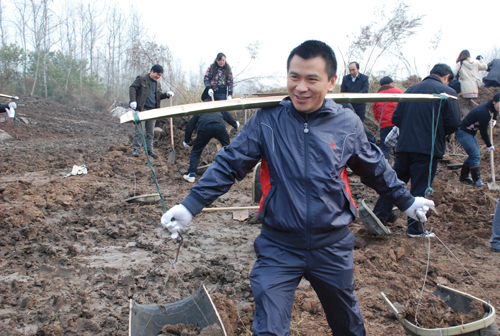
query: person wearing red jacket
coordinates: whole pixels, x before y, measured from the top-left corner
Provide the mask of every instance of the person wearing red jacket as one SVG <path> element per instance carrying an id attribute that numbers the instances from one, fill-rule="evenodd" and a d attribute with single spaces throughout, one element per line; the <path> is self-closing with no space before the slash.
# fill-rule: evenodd
<path id="1" fill-rule="evenodd" d="M 386 145 L 385 142 L 386 137 L 394 126 L 394 125 L 391 121 L 392 115 L 397 104 L 397 102 L 377 102 L 373 104 L 373 111 L 375 119 L 379 122 L 380 128 L 380 148 L 388 161 L 391 148 Z M 377 93 L 383 93 L 402 94 L 403 92 L 401 89 L 394 87 L 394 83 L 391 77 L 385 76 L 380 81 L 380 88 Z"/>

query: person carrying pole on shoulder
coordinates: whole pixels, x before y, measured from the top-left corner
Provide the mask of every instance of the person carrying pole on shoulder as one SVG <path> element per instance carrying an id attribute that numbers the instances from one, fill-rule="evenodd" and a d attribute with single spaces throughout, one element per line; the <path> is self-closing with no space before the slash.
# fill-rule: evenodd
<path id="1" fill-rule="evenodd" d="M 0 103 L 0 113 L 7 113 L 10 118 L 14 118 L 16 110 L 15 112 L 16 107 L 17 109 L 17 105 L 15 102 L 11 102 L 7 104 Z"/>
<path id="2" fill-rule="evenodd" d="M 446 148 L 445 144 L 446 136 L 456 132 L 460 123 L 460 108 L 457 100 L 445 100 L 434 102 L 402 102 L 398 103 L 391 119 L 393 124 L 399 128 L 399 138 L 397 143 L 395 161 L 393 166 L 399 179 L 407 184 L 411 179 L 411 194 L 416 197 L 424 197 L 431 186 L 437 169 L 438 160 L 443 157 Z M 421 82 L 410 87 L 405 93 L 426 94 L 438 94 L 445 93 L 449 95 L 456 95 L 455 91 L 447 85 L 453 76 L 451 67 L 445 64 L 436 64 L 431 70 L 429 75 Z M 365 217 L 361 220 L 371 220 L 385 224 L 390 216 L 393 208 L 392 203 L 382 195 L 378 199 L 373 211 L 374 216 Z M 408 220 L 407 235 L 411 237 L 421 237 L 424 233 L 424 229 L 420 223 L 410 216 Z"/>
<path id="3" fill-rule="evenodd" d="M 287 85 L 288 95 L 277 107 L 260 109 L 252 116 L 229 145 L 218 152 L 214 161 L 181 204 L 175 205 L 162 216 L 161 223 L 176 238 L 192 218 L 230 189 L 235 180 L 242 180 L 260 160 L 263 190 L 258 217 L 262 224 L 261 233 L 254 242 L 257 259 L 249 277 L 255 302 L 253 335 L 288 335 L 295 291 L 303 277 L 309 281 L 319 297 L 330 327 L 336 334 L 345 336 L 366 334 L 358 303 L 354 295 L 353 264 L 353 249 L 356 239 L 347 226 L 355 219 L 357 210 L 350 193 L 346 169 L 348 165 L 364 182 L 416 220 L 426 221 L 426 211 L 435 203 L 422 197 L 413 197 L 406 189 L 405 183 L 400 181 L 378 147 L 367 140 L 361 119 L 351 110 L 343 107 L 330 99 L 325 99 L 327 92 L 333 90 L 337 79 L 337 61 L 332 48 L 320 41 L 308 40 L 292 50 L 287 61 Z"/>
<path id="4" fill-rule="evenodd" d="M 149 74 L 137 76 L 135 80 L 131 85 L 129 89 L 130 102 L 129 105 L 132 109 L 139 112 L 159 108 L 161 99 L 171 99 L 175 94 L 171 91 L 162 94 L 161 83 L 157 81 L 160 79 L 163 73 L 163 67 L 157 63 L 151 69 Z M 139 156 L 139 150 L 142 146 L 142 144 L 139 127 L 143 130 L 145 129 L 145 138 L 147 149 L 147 155 L 157 158 L 157 154 L 153 150 L 154 128 L 157 120 L 148 120 L 140 123 L 140 125 L 136 125 L 133 141 L 133 154 L 135 157 Z"/>

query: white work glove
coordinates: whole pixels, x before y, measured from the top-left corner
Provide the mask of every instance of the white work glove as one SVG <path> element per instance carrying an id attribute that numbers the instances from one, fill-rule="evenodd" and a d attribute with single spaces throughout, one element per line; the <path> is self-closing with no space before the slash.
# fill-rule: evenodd
<path id="1" fill-rule="evenodd" d="M 491 147 L 487 147 L 488 152 L 491 152 L 493 150 L 494 152 L 495 149 L 493 145 Z"/>
<path id="2" fill-rule="evenodd" d="M 10 102 L 8 105 L 10 109 L 15 109 L 17 108 L 17 104 L 14 102 Z"/>
<path id="3" fill-rule="evenodd" d="M 426 222 L 427 221 L 426 214 L 427 212 L 431 207 L 434 211 L 435 207 L 435 206 L 434 202 L 423 197 L 415 197 L 415 201 L 414 202 L 405 212 L 405 214 L 409 216 L 409 217 L 422 223 Z"/>
<path id="4" fill-rule="evenodd" d="M 134 110 L 136 110 L 137 106 L 137 102 L 133 101 L 135 102 L 132 102 L 128 105 Z"/>
<path id="5" fill-rule="evenodd" d="M 232 97 L 230 94 L 228 97 L 227 95 L 227 100 L 231 100 L 232 98 Z"/>
<path id="6" fill-rule="evenodd" d="M 209 89 L 208 94 L 211 98 L 212 97 L 214 92 L 213 89 Z"/>
<path id="7" fill-rule="evenodd" d="M 492 127 L 496 127 L 495 126 L 497 122 L 497 120 L 493 119 L 492 120 Z"/>
<path id="8" fill-rule="evenodd" d="M 174 92 L 173 91 L 169 91 L 168 90 L 167 95 L 169 98 L 174 97 Z"/>
<path id="9" fill-rule="evenodd" d="M 181 204 L 176 205 L 166 212 L 161 218 L 161 222 L 162 226 L 170 231 L 172 240 L 178 238 L 178 233 L 192 220 L 193 216 L 187 208 Z"/>
<path id="10" fill-rule="evenodd" d="M 15 109 L 11 107 L 12 108 L 7 108 L 5 109 L 7 113 L 9 118 L 13 118 L 15 117 L 15 113 L 16 113 Z"/>
<path id="11" fill-rule="evenodd" d="M 237 129 L 239 129 L 240 125 L 239 121 L 236 121 Z"/>
<path id="12" fill-rule="evenodd" d="M 190 148 L 190 147 L 184 140 L 183 143 L 184 148 Z"/>

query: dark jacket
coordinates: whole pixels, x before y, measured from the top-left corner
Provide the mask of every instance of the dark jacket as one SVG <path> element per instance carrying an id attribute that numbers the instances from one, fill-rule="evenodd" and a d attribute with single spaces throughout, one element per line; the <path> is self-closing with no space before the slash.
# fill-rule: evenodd
<path id="1" fill-rule="evenodd" d="M 150 87 L 150 81 L 148 78 L 149 74 L 144 74 L 146 75 L 137 76 L 135 80 L 129 88 L 129 92 L 130 102 L 137 102 L 137 111 L 142 111 L 146 102 L 147 97 L 149 93 Z M 156 108 L 160 108 L 160 100 L 169 98 L 167 93 L 162 93 L 161 85 L 158 80 L 156 83 Z"/>
<path id="2" fill-rule="evenodd" d="M 452 134 L 457 130 L 460 123 L 460 110 L 458 100 L 443 100 L 441 104 L 441 111 L 439 112 L 440 101 L 432 102 L 399 102 L 394 112 L 392 118 L 392 123 L 399 128 L 400 134 L 396 150 L 396 152 L 407 152 L 431 155 L 433 135 L 432 137 L 433 113 L 436 119 L 439 113 L 439 118 L 433 155 L 437 157 L 442 158 L 445 152 L 445 141 L 446 135 Z M 445 93 L 456 96 L 455 90 L 443 84 L 439 78 L 431 74 L 421 82 L 409 88 L 405 93 L 426 94 L 438 94 Z"/>
<path id="3" fill-rule="evenodd" d="M 186 126 L 185 135 L 185 142 L 190 144 L 192 134 L 197 125 L 197 133 L 207 125 L 213 123 L 219 123 L 224 125 L 226 122 L 236 129 L 237 128 L 237 124 L 235 120 L 228 111 L 221 112 L 217 112 L 209 113 L 194 115 L 190 120 Z"/>
<path id="4" fill-rule="evenodd" d="M 488 63 L 488 75 L 482 80 L 489 81 L 493 81 L 499 84 L 500 86 L 500 59 L 495 59 Z"/>
<path id="5" fill-rule="evenodd" d="M 210 167 L 182 203 L 194 216 L 228 190 L 236 180 L 242 180 L 262 158 L 261 173 L 262 195 L 258 217 L 263 224 L 261 233 L 270 239 L 295 248 L 318 248 L 326 246 L 341 233 L 348 235 L 348 225 L 356 218 L 356 206 L 351 198 L 346 169 L 347 165 L 360 177 L 362 182 L 376 190 L 381 196 L 405 210 L 413 203 L 414 198 L 406 189 L 406 185 L 399 180 L 378 147 L 368 142 L 362 122 L 352 110 L 344 108 L 332 100 L 326 100 L 320 110 L 306 114 L 297 112 L 289 98 L 285 98 L 277 107 L 258 110 L 248 121 L 229 145 L 219 151 Z"/>
<path id="6" fill-rule="evenodd" d="M 478 105 L 474 108 L 467 114 L 463 120 L 460 125 L 460 129 L 466 132 L 475 136 L 479 129 L 481 136 L 487 147 L 492 147 L 488 130 L 489 126 L 489 123 L 492 118 L 491 113 L 494 113 L 493 119 L 496 119 L 498 113 L 495 109 L 492 101 L 489 101 Z"/>
<path id="7" fill-rule="evenodd" d="M 348 75 L 344 76 L 342 81 L 341 88 L 341 92 L 356 93 L 368 93 L 369 89 L 369 81 L 368 76 L 361 73 L 359 73 L 355 81 L 352 81 L 352 76 Z M 366 103 L 351 103 L 356 112 L 362 111 L 366 111 Z"/>
<path id="8" fill-rule="evenodd" d="M 8 104 L 4 104 L 0 103 L 0 113 L 4 113 L 8 112 L 5 110 L 10 108 L 9 107 Z"/>

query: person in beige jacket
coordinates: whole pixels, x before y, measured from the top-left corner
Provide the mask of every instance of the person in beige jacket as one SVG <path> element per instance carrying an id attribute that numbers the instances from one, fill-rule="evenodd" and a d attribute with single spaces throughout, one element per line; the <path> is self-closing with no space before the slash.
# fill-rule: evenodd
<path id="1" fill-rule="evenodd" d="M 463 50 L 459 55 L 456 61 L 456 64 L 453 70 L 453 74 L 456 76 L 458 72 L 460 77 L 461 91 L 459 95 L 459 100 L 462 117 L 462 119 L 468 114 L 471 109 L 475 107 L 475 103 L 472 102 L 472 98 L 477 98 L 479 89 L 478 84 L 480 83 L 478 78 L 479 74 L 479 71 L 484 71 L 488 69 L 488 65 L 484 60 L 482 56 L 477 56 L 475 60 L 471 60 L 469 50 Z"/>

